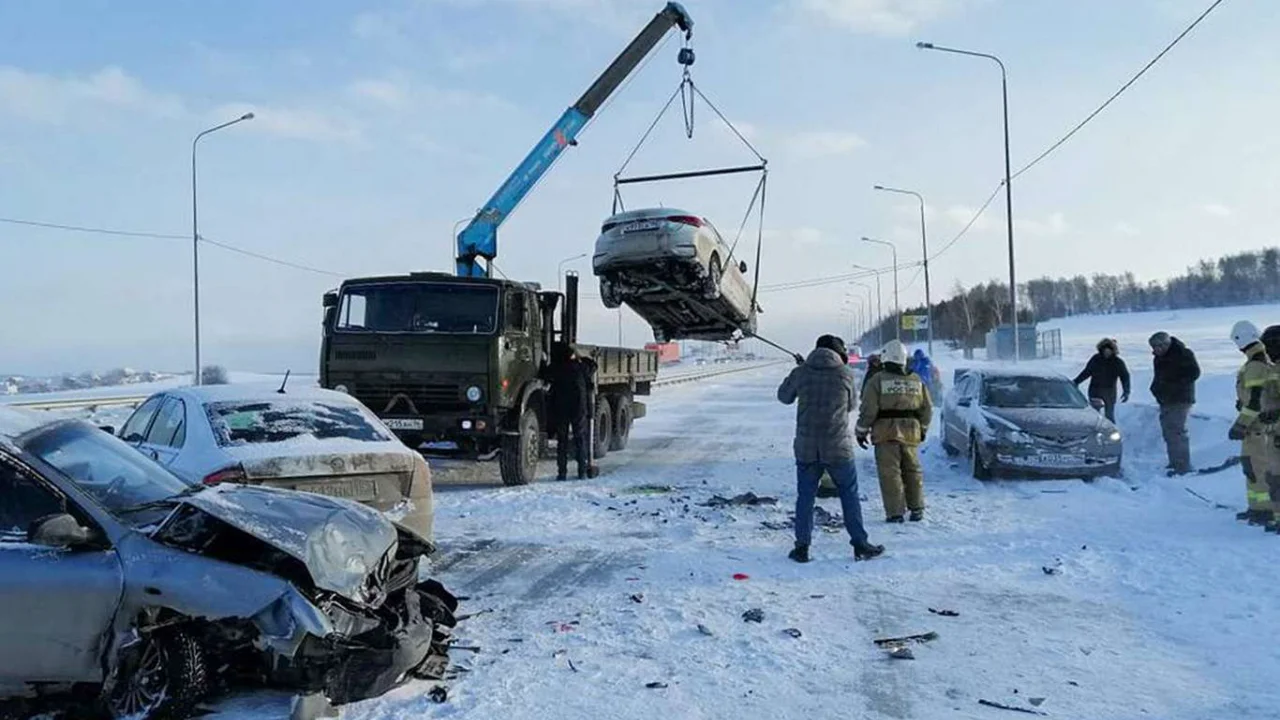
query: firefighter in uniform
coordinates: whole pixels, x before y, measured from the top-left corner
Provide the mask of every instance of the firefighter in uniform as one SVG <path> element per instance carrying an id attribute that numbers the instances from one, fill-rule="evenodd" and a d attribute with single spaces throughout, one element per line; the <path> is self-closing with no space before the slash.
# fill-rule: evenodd
<path id="1" fill-rule="evenodd" d="M 924 515 L 923 473 L 918 454 L 918 446 L 926 436 L 932 416 L 932 404 L 927 388 L 920 377 L 906 369 L 907 353 L 901 342 L 894 340 L 887 343 L 882 354 L 883 368 L 866 383 L 855 433 L 859 444 L 866 449 L 868 440 L 875 445 L 875 456 L 887 522 L 902 523 L 908 510 L 912 522 L 921 521 Z"/>
<path id="2" fill-rule="evenodd" d="M 1280 470 L 1277 466 L 1275 442 L 1276 432 L 1275 424 L 1280 413 L 1280 397 L 1277 392 L 1276 369 L 1269 359 L 1258 329 L 1252 322 L 1242 321 L 1235 324 L 1231 332 L 1232 339 L 1247 359 L 1237 373 L 1236 388 L 1238 416 L 1229 432 L 1229 438 L 1242 442 L 1241 460 L 1246 482 L 1247 510 L 1237 515 L 1237 519 L 1256 525 L 1274 526 L 1275 518 L 1269 481 L 1275 481 Z"/>

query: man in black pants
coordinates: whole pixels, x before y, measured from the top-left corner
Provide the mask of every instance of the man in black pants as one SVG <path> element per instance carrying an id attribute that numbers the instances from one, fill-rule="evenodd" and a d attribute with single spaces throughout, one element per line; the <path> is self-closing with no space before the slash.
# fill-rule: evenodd
<path id="1" fill-rule="evenodd" d="M 557 442 L 557 480 L 566 480 L 567 473 L 570 432 L 572 436 L 578 479 L 597 476 L 598 472 L 589 462 L 590 420 L 592 389 L 592 378 L 596 365 L 591 359 L 579 357 L 575 347 L 571 345 L 560 344 L 553 347 L 553 358 L 550 370 L 550 391 L 551 407 L 555 421 L 555 435 Z"/>
<path id="2" fill-rule="evenodd" d="M 1103 401 L 1105 414 L 1109 421 L 1115 423 L 1115 407 L 1117 399 L 1116 384 L 1118 379 L 1122 388 L 1121 403 L 1128 403 L 1131 390 L 1131 378 L 1125 362 L 1119 357 L 1117 341 L 1111 338 L 1104 338 L 1096 346 L 1097 352 L 1088 362 L 1085 368 L 1073 381 L 1078 385 L 1089 378 L 1088 398 L 1097 399 Z"/>

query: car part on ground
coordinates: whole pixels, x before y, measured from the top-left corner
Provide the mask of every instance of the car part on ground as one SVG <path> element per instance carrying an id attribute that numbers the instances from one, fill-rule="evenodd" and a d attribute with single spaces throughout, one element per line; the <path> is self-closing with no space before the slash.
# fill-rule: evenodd
<path id="1" fill-rule="evenodd" d="M 380 695 L 409 677 L 442 677 L 457 601 L 437 581 L 419 581 L 419 561 L 431 547 L 415 534 L 397 527 L 374 510 L 349 501 L 285 490 L 228 485 L 188 485 L 118 440 L 81 421 L 9 422 L 12 411 L 0 409 L 0 489 L 7 500 L 0 517 L 0 604 L 0 686 L 95 685 L 101 706 L 115 717 L 186 717 L 218 677 L 218 686 L 262 685 L 323 697 L 337 705 Z"/>
<path id="2" fill-rule="evenodd" d="M 983 481 L 999 474 L 1020 477 L 1093 477 L 1120 474 L 1123 444 L 1119 430 L 1102 416 L 1065 376 L 1031 370 L 969 369 L 955 372 L 956 383 L 946 397 L 942 412 L 942 444 L 948 455 L 966 454 L 972 476 Z"/>

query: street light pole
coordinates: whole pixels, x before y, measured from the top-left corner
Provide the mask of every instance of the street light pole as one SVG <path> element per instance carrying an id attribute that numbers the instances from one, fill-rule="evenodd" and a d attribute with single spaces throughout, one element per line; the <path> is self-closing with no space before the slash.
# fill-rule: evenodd
<path id="1" fill-rule="evenodd" d="M 863 334 L 865 334 L 870 327 L 870 318 L 874 310 L 871 285 L 855 281 L 850 281 L 851 285 L 863 288 L 867 291 L 867 295 L 865 307 L 866 311 L 866 322 L 864 323 Z"/>
<path id="2" fill-rule="evenodd" d="M 192 143 L 192 174 L 191 178 L 193 230 L 192 234 L 193 250 L 193 302 L 194 365 L 193 385 L 201 385 L 200 309 L 199 274 L 199 246 L 196 151 L 197 144 L 202 137 L 211 133 L 254 118 L 254 114 L 250 112 L 238 118 L 205 130 L 196 135 Z"/>
<path id="3" fill-rule="evenodd" d="M 884 316 L 882 299 L 880 275 L 882 271 L 853 263 L 852 267 L 856 269 L 869 271 L 875 274 L 876 282 L 876 345 L 879 346 L 883 345 L 883 334 L 881 329 Z"/>
<path id="4" fill-rule="evenodd" d="M 874 190 L 914 196 L 919 202 L 923 268 L 925 287 L 927 326 L 927 344 L 929 357 L 933 357 L 933 328 L 931 294 L 929 263 L 930 260 L 927 239 L 925 201 L 922 195 L 914 191 L 879 185 L 875 185 Z"/>
<path id="5" fill-rule="evenodd" d="M 999 66 L 1001 74 L 1004 129 L 1004 146 L 1006 210 L 1007 221 L 1009 277 L 1009 288 L 1012 323 L 1014 354 L 1014 362 L 1020 361 L 1020 339 L 1018 329 L 1018 293 L 1015 269 L 1014 240 L 1014 229 L 1011 188 L 1011 169 L 1007 81 L 1007 73 L 1004 63 L 995 55 L 964 50 L 935 45 L 931 43 L 918 42 L 918 48 L 987 59 L 993 61 Z"/>
<path id="6" fill-rule="evenodd" d="M 557 287 L 559 292 L 563 293 L 563 287 L 564 269 L 566 265 L 583 258 L 587 257 L 587 253 L 582 253 L 580 254 L 566 258 L 558 263 L 557 274 Z"/>
<path id="7" fill-rule="evenodd" d="M 898 280 L 898 262 L 895 245 L 886 241 L 870 238 L 865 236 L 860 239 L 864 242 L 886 246 L 890 248 L 893 254 L 894 294 L 895 316 L 895 337 L 901 342 L 901 326 L 902 322 Z"/>

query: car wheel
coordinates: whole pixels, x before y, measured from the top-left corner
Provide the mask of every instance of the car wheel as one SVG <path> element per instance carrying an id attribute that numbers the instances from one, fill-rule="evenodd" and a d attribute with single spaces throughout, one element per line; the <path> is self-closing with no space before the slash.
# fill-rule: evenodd
<path id="1" fill-rule="evenodd" d="M 121 669 L 120 676 L 104 701 L 106 709 L 112 718 L 138 718 L 151 719 L 189 717 L 209 691 L 210 677 L 203 648 L 197 640 L 189 634 L 179 631 L 175 632 L 153 633 L 142 636 L 132 668 Z"/>
<path id="2" fill-rule="evenodd" d="M 942 432 L 942 439 L 941 444 L 943 449 L 947 456 L 952 457 L 960 456 L 960 450 L 952 445 L 948 438 L 945 428 Z"/>
<path id="3" fill-rule="evenodd" d="M 987 467 L 982 458 L 977 437 L 976 436 L 971 439 L 970 446 L 971 471 L 974 478 L 983 481 L 990 480 L 992 476 L 991 470 Z"/>
<path id="4" fill-rule="evenodd" d="M 600 291 L 602 304 L 608 309 L 618 309 L 622 304 L 620 295 L 614 283 L 602 279 L 600 283 Z"/>
<path id="5" fill-rule="evenodd" d="M 515 435 L 504 435 L 502 439 L 500 465 L 500 472 L 504 484 L 508 486 L 526 485 L 536 479 L 538 462 L 542 453 L 542 441 L 540 425 L 537 414 L 533 408 L 527 408 L 522 415 Z"/>
<path id="6" fill-rule="evenodd" d="M 712 300 L 719 298 L 721 294 L 721 285 L 723 278 L 723 269 L 719 255 L 713 254 L 710 259 L 705 280 L 705 285 L 703 294 L 705 299 Z"/>

